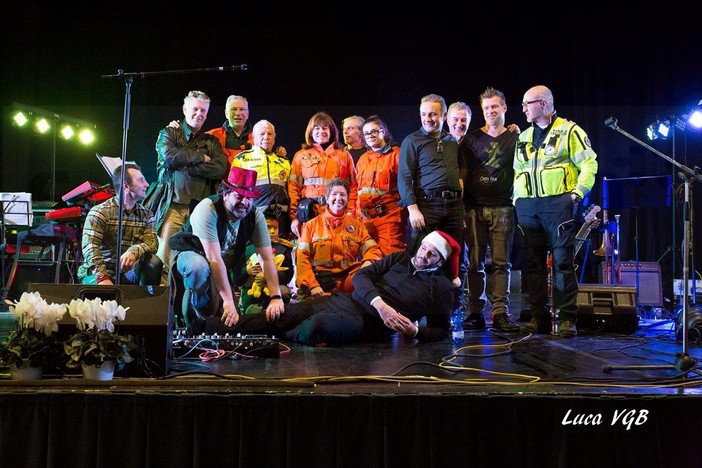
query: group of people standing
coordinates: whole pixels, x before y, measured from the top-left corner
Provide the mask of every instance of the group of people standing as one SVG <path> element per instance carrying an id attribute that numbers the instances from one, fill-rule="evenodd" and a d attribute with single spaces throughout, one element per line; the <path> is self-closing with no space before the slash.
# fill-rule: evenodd
<path id="1" fill-rule="evenodd" d="M 489 248 L 494 278 L 492 297 L 493 327 L 504 332 L 521 331 L 509 314 L 510 257 L 516 227 L 524 234 L 531 322 L 520 328 L 527 333 L 551 332 L 546 283 L 546 255 L 553 253 L 554 305 L 559 311 L 559 336 L 575 336 L 577 283 L 573 261 L 576 205 L 593 187 L 598 164 L 587 135 L 576 123 L 556 116 L 551 90 L 537 85 L 526 92 L 521 107 L 531 125 L 524 131 L 505 123 L 506 99 L 503 93 L 490 87 L 479 98 L 486 124 L 468 133 L 472 111 L 463 101 L 447 106 L 443 97 L 433 94 L 422 97 L 419 110 L 421 127 L 398 143 L 380 116 L 350 116 L 342 121 L 342 135 L 331 116 L 319 111 L 309 119 L 302 148 L 289 159 L 285 147 L 275 147 L 275 125 L 263 119 L 251 127 L 247 100 L 241 96 L 228 97 L 223 127 L 202 131 L 211 100 L 202 91 L 190 91 L 183 101 L 184 123 L 172 122 L 160 132 L 156 143 L 158 179 L 150 188 L 137 167 L 127 168 L 123 190 L 133 198 L 125 212 L 140 207 L 144 231 L 123 241 L 122 269 L 141 271 L 148 254 L 156 254 L 163 264 L 160 282 L 182 290 L 185 321 L 191 332 L 274 333 L 305 344 L 329 344 L 384 338 L 396 331 L 421 341 L 442 340 L 448 335 L 450 310 L 463 306 L 467 311 L 464 328 L 485 329 L 486 281 L 485 262 Z M 110 200 L 91 209 L 83 236 L 83 247 L 94 254 L 85 256 L 84 274 L 96 276 L 98 284 L 114 281 L 116 258 L 110 252 L 117 240 L 102 233 L 93 216 Z M 263 278 L 267 293 L 259 313 L 244 314 L 234 296 L 253 274 Z M 283 269 L 272 239 L 293 256 L 293 279 L 279 275 Z M 299 300 L 290 301 L 289 282 L 296 286 Z M 130 282 L 139 282 L 139 275 L 129 274 Z"/>

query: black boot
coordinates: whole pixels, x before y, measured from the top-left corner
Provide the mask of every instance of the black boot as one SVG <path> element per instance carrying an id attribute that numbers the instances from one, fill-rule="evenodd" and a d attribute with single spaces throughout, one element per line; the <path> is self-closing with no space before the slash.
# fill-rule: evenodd
<path id="1" fill-rule="evenodd" d="M 524 333 L 539 334 L 546 334 L 550 333 L 552 328 L 551 324 L 551 320 L 549 315 L 537 314 L 533 314 L 530 322 L 520 327 L 520 331 Z"/>
<path id="2" fill-rule="evenodd" d="M 482 314 L 476 313 L 471 313 L 464 319 L 463 324 L 463 328 L 467 330 L 478 330 L 485 329 L 486 325 L 485 320 Z"/>

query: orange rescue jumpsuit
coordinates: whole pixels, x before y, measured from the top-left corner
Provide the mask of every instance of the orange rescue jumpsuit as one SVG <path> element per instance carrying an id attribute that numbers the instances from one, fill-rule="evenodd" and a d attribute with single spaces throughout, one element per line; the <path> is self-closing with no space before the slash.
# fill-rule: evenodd
<path id="1" fill-rule="evenodd" d="M 406 214 L 397 202 L 401 199 L 397 186 L 400 148 L 396 146 L 387 146 L 378 152 L 370 150 L 362 155 L 356 165 L 356 180 L 358 191 L 356 214 L 365 224 L 368 231 L 380 246 L 383 255 L 387 255 L 394 251 L 406 250 L 405 229 Z"/>
<path id="2" fill-rule="evenodd" d="M 320 145 L 315 144 L 312 148 L 299 150 L 293 157 L 290 176 L 288 182 L 288 193 L 290 197 L 289 215 L 291 220 L 297 219 L 297 208 L 302 198 L 313 198 L 318 199 L 319 204 L 315 206 L 316 214 L 324 213 L 326 205 L 325 196 L 328 183 L 337 176 L 346 180 L 350 185 L 348 206 L 352 213 L 355 209 L 356 190 L 355 167 L 352 157 L 345 148 L 335 148 L 333 144 L 324 151 Z"/>
<path id="3" fill-rule="evenodd" d="M 325 291 L 332 290 L 339 290 L 349 292 L 353 292 L 352 277 L 365 261 L 374 261 L 382 258 L 382 252 L 376 242 L 372 238 L 361 221 L 347 214 L 342 217 L 336 217 L 326 212 L 304 224 L 296 251 L 296 282 L 298 287 L 308 291 L 316 287 L 321 286 L 315 273 L 323 272 L 328 274 L 336 280 L 334 289 L 325 288 Z"/>

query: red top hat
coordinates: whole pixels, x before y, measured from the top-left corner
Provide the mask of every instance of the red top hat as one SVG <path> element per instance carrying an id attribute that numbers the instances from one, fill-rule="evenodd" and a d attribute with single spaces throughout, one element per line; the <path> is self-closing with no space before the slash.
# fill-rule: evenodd
<path id="1" fill-rule="evenodd" d="M 222 183 L 236 192 L 245 197 L 252 198 L 256 198 L 262 194 L 260 190 L 256 188 L 257 175 L 256 171 L 235 166 L 234 165 L 231 169 L 227 179 L 223 179 Z"/>

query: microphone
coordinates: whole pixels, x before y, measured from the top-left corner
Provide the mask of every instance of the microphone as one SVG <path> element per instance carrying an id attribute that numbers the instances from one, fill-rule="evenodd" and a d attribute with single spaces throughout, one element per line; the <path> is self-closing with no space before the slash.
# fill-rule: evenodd
<path id="1" fill-rule="evenodd" d="M 617 122 L 618 122 L 616 118 L 612 117 L 610 117 L 604 121 L 604 125 L 608 127 L 616 130 L 618 127 Z"/>

